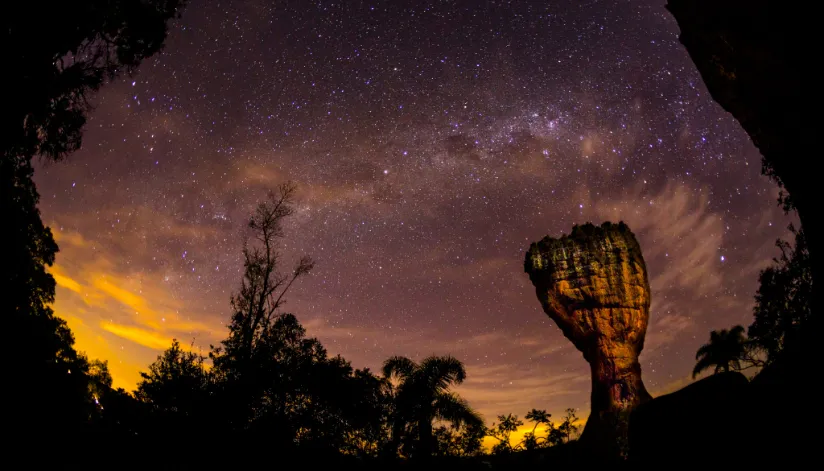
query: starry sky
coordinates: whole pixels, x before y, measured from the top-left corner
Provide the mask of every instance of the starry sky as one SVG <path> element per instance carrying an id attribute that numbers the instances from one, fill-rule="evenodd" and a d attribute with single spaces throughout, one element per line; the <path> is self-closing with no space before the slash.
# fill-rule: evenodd
<path id="1" fill-rule="evenodd" d="M 204 353 L 226 334 L 230 295 L 242 278 L 241 247 L 250 210 L 278 184 L 291 179 L 299 185 L 298 211 L 289 223 L 282 253 L 288 263 L 307 253 L 318 261 L 314 272 L 293 289 L 285 307 L 334 354 L 342 354 L 356 367 L 378 368 L 389 355 L 451 354 L 466 362 L 469 380 L 458 390 L 490 421 L 497 415 L 543 408 L 556 415 L 568 407 L 589 410 L 589 372 L 586 362 L 542 311 L 523 267 L 524 250 L 546 234 L 557 236 L 586 221 L 625 220 L 640 238 L 652 286 L 652 311 L 642 363 L 644 381 L 653 395 L 668 392 L 687 383 L 697 349 L 714 329 L 749 323 L 758 272 L 775 256 L 774 239 L 785 235 L 789 220 L 776 205 L 777 187 L 760 174 L 760 155 L 735 120 L 713 102 L 677 36 L 678 29 L 662 1 L 344 1 L 192 0 L 180 20 L 174 22 L 164 52 L 144 62 L 137 74 L 106 85 L 95 98 L 82 149 L 63 163 L 40 165 L 36 174 L 44 220 L 52 226 L 61 248 L 52 271 L 58 283 L 55 311 L 70 322 L 80 350 L 109 361 L 116 385 L 132 389 L 149 363 L 176 338 Z"/>

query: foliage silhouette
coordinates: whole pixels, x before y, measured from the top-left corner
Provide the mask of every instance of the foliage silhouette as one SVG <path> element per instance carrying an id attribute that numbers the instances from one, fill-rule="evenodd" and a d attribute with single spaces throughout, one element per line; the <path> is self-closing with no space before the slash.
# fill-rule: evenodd
<path id="1" fill-rule="evenodd" d="M 558 435 L 557 433 L 558 438 L 554 438 L 552 434 L 550 434 L 550 443 L 554 444 L 569 443 L 577 434 L 580 426 L 576 425 L 578 418 L 575 413 L 575 409 L 568 408 L 561 424 L 557 427 Z"/>
<path id="2" fill-rule="evenodd" d="M 566 412 L 562 422 L 557 426 L 550 420 L 552 415 L 543 410 L 533 409 L 526 413 L 525 418 L 533 423 L 533 428 L 524 434 L 524 439 L 513 445 L 511 436 L 525 423 L 516 415 L 498 415 L 498 422 L 489 429 L 489 435 L 499 441 L 492 449 L 493 454 L 504 455 L 522 450 L 531 451 L 569 443 L 576 435 L 580 427 L 576 424 L 578 420 L 574 409 L 569 408 Z M 538 435 L 538 427 L 542 427 L 542 434 Z"/>
<path id="3" fill-rule="evenodd" d="M 41 315 L 18 316 L 20 320 L 36 323 L 39 334 L 54 332 L 37 351 L 53 353 L 39 359 L 55 370 L 47 382 L 40 383 L 34 400 L 46 402 L 20 416 L 36 426 L 64 424 L 85 430 L 114 454 L 125 453 L 139 446 L 153 446 L 165 454 L 170 466 L 212 465 L 219 460 L 236 463 L 257 460 L 257 453 L 238 455 L 233 449 L 265 447 L 277 455 L 310 463 L 398 464 L 398 458 L 457 460 L 470 467 L 484 453 L 482 442 L 488 432 L 481 417 L 449 388 L 466 380 L 464 364 L 452 357 L 429 356 L 418 364 L 403 356 L 387 359 L 380 378 L 367 369 L 355 370 L 341 356 L 331 357 L 317 339 L 309 337 L 296 316 L 281 311 L 290 287 L 314 268 L 311 258 L 303 257 L 286 274 L 281 270 L 285 220 L 294 213 L 295 186 L 287 182 L 257 207 L 249 223 L 250 237 L 243 250 L 245 271 L 238 292 L 231 297 L 232 313 L 226 338 L 209 352 L 208 359 L 175 340 L 144 373 L 133 394 L 114 388 L 107 362 L 89 361 L 73 349 L 73 337 L 65 325 L 46 305 Z M 534 439 L 535 449 L 568 441 L 575 428 L 570 420 L 555 428 L 545 411 L 533 410 L 526 417 L 546 426 L 547 435 Z M 205 457 L 193 457 L 190 451 L 199 446 L 204 432 L 223 445 Z M 30 365 L 37 357 L 27 355 L 19 365 Z"/>
<path id="4" fill-rule="evenodd" d="M 434 429 L 434 437 L 437 444 L 434 455 L 441 457 L 459 457 L 464 458 L 469 457 L 480 456 L 483 452 L 483 439 L 487 433 L 486 427 L 481 423 L 473 423 L 471 424 L 464 424 L 459 427 L 442 425 L 438 426 Z"/>
<path id="5" fill-rule="evenodd" d="M 241 376 L 251 376 L 254 372 L 245 370 L 255 367 L 256 357 L 269 357 L 285 338 L 276 338 L 276 333 L 282 333 L 289 337 L 295 337 L 296 332 L 289 333 L 285 331 L 295 327 L 283 322 L 277 326 L 284 327 L 283 332 L 275 330 L 278 312 L 285 299 L 285 295 L 296 279 L 309 273 L 315 263 L 308 257 L 302 257 L 289 275 L 280 272 L 280 254 L 277 246 L 284 236 L 282 225 L 284 220 L 294 213 L 293 205 L 296 188 L 291 182 L 279 185 L 278 192 L 269 194 L 269 199 L 258 206 L 248 225 L 252 233 L 252 243 L 246 242 L 243 249 L 245 271 L 239 292 L 230 298 L 233 311 L 228 338 L 210 354 L 218 370 L 239 380 Z"/>
<path id="6" fill-rule="evenodd" d="M 112 389 L 113 379 L 108 368 L 108 361 L 92 360 L 89 364 L 87 375 L 89 386 L 89 391 L 95 403 L 99 405 L 100 398 L 108 393 Z"/>
<path id="7" fill-rule="evenodd" d="M 98 397 L 92 397 L 91 389 L 102 392 L 100 365 L 95 364 L 92 378 L 88 376 L 90 366 L 85 356 L 74 351 L 74 339 L 65 322 L 55 316 L 49 305 L 55 300 L 55 280 L 45 269 L 53 264 L 58 248 L 50 229 L 43 224 L 37 207 L 39 196 L 32 180 L 32 159 L 38 156 L 57 161 L 80 147 L 83 126 L 90 107 L 88 100 L 90 93 L 99 89 L 106 80 L 135 70 L 141 61 L 159 51 L 166 37 L 168 21 L 184 3 L 178 0 L 95 0 L 86 2 L 56 2 L 45 8 L 39 2 L 26 2 L 4 5 L 0 21 L 3 36 L 4 82 L 9 89 L 0 118 L 0 217 L 4 222 L 7 260 L 0 264 L 0 309 L 9 321 L 7 328 L 14 333 L 9 346 L 15 351 L 26 352 L 8 371 L 19 385 L 11 391 L 10 403 L 16 404 L 6 417 L 6 425 L 17 432 L 15 438 L 20 440 L 52 434 L 58 428 L 73 437 L 86 432 L 90 423 L 98 421 L 101 411 Z"/>
<path id="8" fill-rule="evenodd" d="M 463 363 L 451 356 L 431 356 L 417 363 L 405 357 L 397 356 L 386 360 L 383 366 L 384 377 L 388 379 L 394 378 L 399 382 L 394 391 L 394 406 L 391 419 L 392 427 L 391 442 L 388 450 L 394 455 L 403 444 L 403 455 L 425 458 L 431 457 L 436 447 L 433 429 L 433 420 L 449 421 L 456 429 L 465 426 L 472 430 L 482 427 L 484 421 L 467 403 L 456 394 L 449 391 L 450 386 L 460 384 L 466 379 L 466 373 Z"/>
<path id="9" fill-rule="evenodd" d="M 325 361 L 327 354 L 315 339 L 305 339 L 305 332 L 294 316 L 278 312 L 288 291 L 295 279 L 310 273 L 313 263 L 308 257 L 301 260 L 289 276 L 281 273 L 278 244 L 284 237 L 282 226 L 284 219 L 293 214 L 295 187 L 290 182 L 280 186 L 277 193 L 270 194 L 269 199 L 258 206 L 248 225 L 252 233 L 252 242 L 244 242 L 244 274 L 239 292 L 232 296 L 231 303 L 233 311 L 229 327 L 229 334 L 220 347 L 214 348 L 210 354 L 220 386 L 221 394 L 228 394 L 225 404 L 232 404 L 234 410 L 225 410 L 229 415 L 224 418 L 228 427 L 234 430 L 244 430 L 255 422 L 259 424 L 282 414 L 274 410 L 287 392 L 282 390 L 292 378 L 288 374 L 291 367 Z"/>
<path id="10" fill-rule="evenodd" d="M 207 372 L 204 363 L 205 358 L 201 355 L 183 350 L 179 342 L 175 339 L 170 347 L 149 366 L 149 371 L 141 373 L 142 380 L 138 384 L 134 395 L 138 400 L 147 405 L 151 414 L 150 429 L 146 431 L 159 437 L 171 431 L 186 436 L 197 431 L 200 427 L 204 426 L 210 382 L 210 376 Z"/>
<path id="11" fill-rule="evenodd" d="M 355 370 L 341 357 L 330 357 L 317 339 L 307 337 L 305 330 L 295 316 L 281 311 L 287 293 L 297 279 L 310 273 L 315 263 L 308 257 L 302 257 L 288 273 L 282 272 L 279 246 L 284 236 L 283 223 L 294 211 L 295 184 L 285 183 L 258 206 L 248 225 L 251 235 L 243 250 L 245 270 L 240 289 L 231 299 L 232 313 L 228 337 L 209 353 L 213 364 L 213 394 L 222 427 L 232 434 L 267 436 L 275 446 L 334 450 L 356 455 L 375 455 L 384 443 L 387 430 L 385 418 L 387 384 L 367 370 Z"/>
<path id="12" fill-rule="evenodd" d="M 319 452 L 367 457 L 377 455 L 388 439 L 389 383 L 366 370 L 355 370 L 341 357 L 329 357 L 318 339 L 306 337 L 306 331 L 294 315 L 280 311 L 286 295 L 295 280 L 310 273 L 313 263 L 308 257 L 302 258 L 288 274 L 281 273 L 279 245 L 284 237 L 283 223 L 294 211 L 295 185 L 286 182 L 257 208 L 248 225 L 252 235 L 243 250 L 245 271 L 240 290 L 230 299 L 233 310 L 227 338 L 208 354 L 213 366 L 207 370 L 204 357 L 184 350 L 176 339 L 143 376 L 134 396 L 148 408 L 149 420 L 137 426 L 153 436 L 162 436 L 168 429 L 186 436 L 208 427 L 217 428 L 215 435 L 232 444 L 266 439 L 266 445 L 290 454 L 309 449 Z"/>
<path id="13" fill-rule="evenodd" d="M 5 157 L 18 156 L 28 158 L 38 155 L 57 161 L 80 147 L 83 127 L 90 107 L 89 95 L 100 88 L 105 82 L 125 73 L 133 73 L 143 60 L 157 53 L 163 46 L 168 30 L 167 24 L 185 4 L 185 0 L 92 0 L 81 2 L 56 2 L 47 8 L 36 2 L 25 2 L 3 9 L 3 55 L 9 73 L 4 74 L 6 86 L 15 91 L 7 97 L 3 113 L 3 136 L 0 142 Z"/>
<path id="14" fill-rule="evenodd" d="M 16 387 L 9 389 L 7 401 L 15 406 L 8 409 L 4 423 L 17 432 L 14 438 L 22 440 L 41 436 L 45 430 L 61 427 L 71 430 L 75 434 L 83 431 L 95 409 L 94 401 L 89 392 L 88 363 L 86 357 L 74 350 L 74 338 L 65 321 L 55 316 L 50 304 L 54 302 L 56 282 L 46 269 L 54 263 L 57 247 L 50 229 L 43 225 L 37 205 L 39 197 L 32 179 L 33 170 L 30 159 L 5 154 L 0 160 L 0 216 L 5 224 L 6 259 L 0 266 L 2 293 L 0 305 L 6 321 L 6 329 L 15 334 L 8 336 L 8 345 L 13 351 L 23 353 L 8 366 L 7 376 L 15 379 Z"/>
<path id="15" fill-rule="evenodd" d="M 0 299 L 9 331 L 16 333 L 9 338 L 13 351 L 25 352 L 18 361 L 10 363 L 10 377 L 20 379 L 18 388 L 10 390 L 11 401 L 19 406 L 10 411 L 9 421 L 12 426 L 27 433 L 37 434 L 40 429 L 56 423 L 65 423 L 77 427 L 83 423 L 87 402 L 83 377 L 88 365 L 74 349 L 74 339 L 64 320 L 56 317 L 49 304 L 54 302 L 56 282 L 45 269 L 54 263 L 57 247 L 50 229 L 43 225 L 37 205 L 39 197 L 32 180 L 33 169 L 29 159 L 5 155 L 0 160 L 0 216 L 6 224 L 7 260 L 1 265 L 3 294 Z M 59 398 L 51 398 L 55 388 L 62 392 Z"/>
<path id="16" fill-rule="evenodd" d="M 517 431 L 518 427 L 524 425 L 523 421 L 519 419 L 517 415 L 509 414 L 507 415 L 498 415 L 498 423 L 494 423 L 489 432 L 490 436 L 500 441 L 493 447 L 492 452 L 499 455 L 511 453 L 520 448 L 523 444 L 512 445 L 511 440 L 511 434 Z"/>
<path id="17" fill-rule="evenodd" d="M 743 326 L 738 325 L 729 330 L 725 329 L 711 332 L 710 341 L 699 348 L 696 353 L 697 362 L 692 373 L 694 378 L 704 371 L 713 368 L 715 373 L 742 369 L 741 360 L 747 357 L 748 343 Z"/>
<path id="18" fill-rule="evenodd" d="M 811 302 L 813 293 L 811 262 L 804 232 L 790 225 L 789 229 L 794 234 L 795 242 L 794 247 L 784 240 L 777 240 L 776 245 L 781 251 L 781 257 L 774 260 L 774 265 L 762 270 L 759 276 L 759 286 L 755 297 L 756 303 L 753 310 L 754 320 L 748 329 L 748 335 L 753 345 L 765 353 L 768 365 L 779 358 L 787 346 L 799 342 L 801 330 L 810 321 L 812 310 Z"/>
<path id="19" fill-rule="evenodd" d="M 534 423 L 531 431 L 526 433 L 524 438 L 523 445 L 525 449 L 530 450 L 537 449 L 548 445 L 551 434 L 554 427 L 550 419 L 551 415 L 544 410 L 532 409 L 524 417 Z M 546 438 L 535 434 L 539 425 L 543 425 L 548 433 Z"/>

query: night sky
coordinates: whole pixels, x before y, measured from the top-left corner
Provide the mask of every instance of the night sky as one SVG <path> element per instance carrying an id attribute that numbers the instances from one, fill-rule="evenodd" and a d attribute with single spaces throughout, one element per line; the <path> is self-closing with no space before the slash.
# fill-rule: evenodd
<path id="1" fill-rule="evenodd" d="M 290 222 L 283 254 L 288 264 L 307 253 L 318 261 L 314 272 L 293 289 L 286 306 L 334 354 L 342 354 L 356 367 L 378 368 L 389 355 L 453 354 L 467 364 L 469 380 L 458 390 L 490 421 L 498 414 L 544 408 L 556 415 L 568 406 L 588 410 L 590 383 L 587 363 L 544 314 L 523 268 L 524 252 L 532 241 L 569 231 L 575 223 L 625 220 L 638 236 L 649 268 L 653 302 L 642 366 L 647 389 L 658 395 L 688 382 L 696 348 L 708 339 L 709 330 L 749 323 L 758 273 L 777 253 L 774 240 L 785 234 L 789 220 L 776 205 L 777 187 L 760 174 L 760 155 L 735 120 L 714 103 L 678 38 L 677 25 L 664 8 L 664 1 L 427 1 L 192 1 L 172 29 L 164 52 L 146 61 L 137 74 L 106 85 L 95 98 L 82 149 L 63 163 L 43 165 L 37 171 L 43 217 L 56 233 L 61 249 L 53 271 L 58 283 L 56 312 L 69 321 L 81 351 L 109 361 L 116 385 L 132 389 L 150 362 L 175 338 L 204 352 L 223 337 L 230 314 L 229 297 L 242 278 L 241 247 L 248 215 L 269 189 L 290 178 L 299 185 L 299 210 Z"/>

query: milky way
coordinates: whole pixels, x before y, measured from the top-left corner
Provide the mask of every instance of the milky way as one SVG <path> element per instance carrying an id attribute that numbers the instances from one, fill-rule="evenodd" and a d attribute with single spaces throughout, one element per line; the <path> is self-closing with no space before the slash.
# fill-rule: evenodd
<path id="1" fill-rule="evenodd" d="M 654 395 L 685 384 L 694 362 L 694 352 L 711 330 L 749 321 L 758 271 L 777 253 L 773 245 L 789 222 L 776 205 L 777 187 L 760 174 L 760 156 L 734 119 L 713 102 L 677 37 L 677 26 L 660 1 L 444 2 L 193 1 L 173 26 L 164 52 L 144 63 L 137 74 L 108 85 L 97 95 L 81 150 L 64 162 L 37 169 L 43 217 L 55 230 L 61 249 L 53 272 L 58 282 L 56 313 L 68 319 L 82 351 L 110 361 L 116 385 L 133 388 L 139 374 L 174 337 L 204 352 L 224 335 L 231 292 L 239 285 L 244 227 L 252 207 L 280 182 L 293 179 L 299 186 L 299 210 L 289 225 L 283 255 L 287 263 L 306 253 L 318 260 L 314 273 L 293 290 L 286 306 L 334 354 L 342 354 L 356 366 L 376 368 L 390 355 L 454 354 L 468 365 L 468 381 L 459 391 L 488 418 L 543 407 L 556 414 L 568 406 L 588 410 L 589 378 L 588 365 L 542 311 L 523 268 L 524 251 L 532 240 L 569 231 L 575 223 L 625 220 L 638 235 L 649 267 L 653 301 L 646 347 L 641 357 L 644 380 Z"/>

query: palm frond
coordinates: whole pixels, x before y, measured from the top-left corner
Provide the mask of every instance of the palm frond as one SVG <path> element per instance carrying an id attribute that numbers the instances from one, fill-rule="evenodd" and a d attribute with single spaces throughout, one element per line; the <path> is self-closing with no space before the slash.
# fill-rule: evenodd
<path id="1" fill-rule="evenodd" d="M 466 371 L 463 363 L 459 360 L 451 356 L 432 356 L 425 359 L 421 362 L 420 368 L 422 375 L 426 378 L 426 382 L 437 391 L 441 391 L 446 389 L 453 384 L 460 384 L 466 379 Z"/>
<path id="2" fill-rule="evenodd" d="M 466 426 L 469 427 L 477 427 L 482 426 L 484 422 L 482 417 L 464 400 L 456 394 L 445 392 L 437 395 L 434 402 L 434 412 L 437 419 L 443 420 L 449 422 L 456 427 Z"/>
<path id="3" fill-rule="evenodd" d="M 393 356 L 385 361 L 383 367 L 383 375 L 387 378 L 395 376 L 402 380 L 409 379 L 418 367 L 415 362 L 406 357 L 400 356 Z"/>
<path id="4" fill-rule="evenodd" d="M 702 345 L 698 350 L 697 350 L 695 358 L 697 360 L 704 356 L 705 356 L 711 352 L 715 346 L 714 344 L 710 343 Z"/>
<path id="5" fill-rule="evenodd" d="M 710 341 L 699 348 L 696 353 L 697 362 L 693 371 L 693 378 L 703 371 L 713 367 L 716 374 L 722 371 L 741 370 L 741 361 L 749 358 L 751 345 L 745 334 L 745 328 L 739 324 L 729 329 L 718 330 L 710 332 Z"/>
<path id="6" fill-rule="evenodd" d="M 708 369 L 715 365 L 715 364 L 708 355 L 703 357 L 699 358 L 693 370 L 692 377 L 694 378 L 699 375 L 703 371 Z"/>

